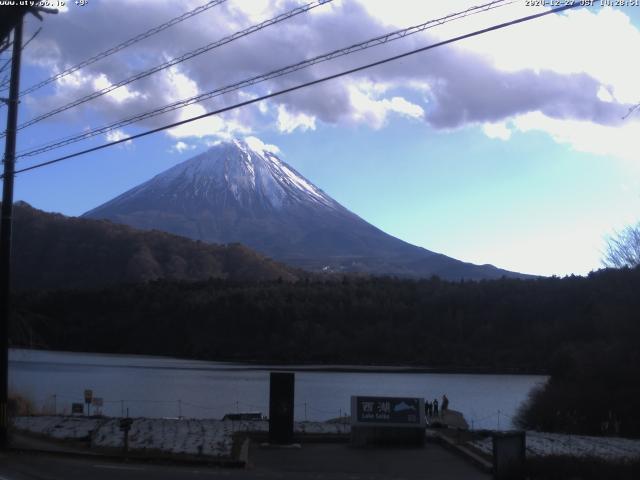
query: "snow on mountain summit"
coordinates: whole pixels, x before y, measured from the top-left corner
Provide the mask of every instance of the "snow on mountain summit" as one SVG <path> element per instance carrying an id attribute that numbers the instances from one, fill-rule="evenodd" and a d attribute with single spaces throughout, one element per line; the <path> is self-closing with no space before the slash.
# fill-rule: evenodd
<path id="1" fill-rule="evenodd" d="M 276 149 L 263 143 L 255 137 L 249 137 L 243 140 L 236 139 L 218 143 L 205 152 L 164 172 L 137 188 L 117 198 L 112 202 L 117 202 L 148 192 L 157 192 L 163 190 L 170 196 L 196 199 L 202 201 L 215 201 L 222 197 L 224 202 L 235 201 L 246 207 L 260 205 L 266 208 L 280 209 L 286 204 L 312 202 L 328 208 L 337 208 L 337 204 L 323 192 L 275 155 Z"/>

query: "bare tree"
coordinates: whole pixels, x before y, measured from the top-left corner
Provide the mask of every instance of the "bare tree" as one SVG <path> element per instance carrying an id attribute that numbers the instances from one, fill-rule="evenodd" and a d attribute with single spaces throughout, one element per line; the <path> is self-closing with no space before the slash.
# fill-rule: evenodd
<path id="1" fill-rule="evenodd" d="M 620 232 L 617 232 L 609 239 L 607 249 L 604 255 L 603 264 L 607 267 L 617 268 L 630 267 L 632 268 L 640 265 L 640 222 L 634 226 L 628 226 Z"/>

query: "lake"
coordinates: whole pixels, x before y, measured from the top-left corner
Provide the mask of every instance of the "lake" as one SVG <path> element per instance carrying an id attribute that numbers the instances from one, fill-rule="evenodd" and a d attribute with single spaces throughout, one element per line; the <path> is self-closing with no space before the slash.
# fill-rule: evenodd
<path id="1" fill-rule="evenodd" d="M 37 409 L 47 413 L 70 413 L 72 402 L 83 402 L 84 389 L 92 389 L 94 397 L 103 398 L 102 414 L 109 416 L 119 416 L 128 412 L 130 416 L 161 417 L 220 418 L 226 413 L 256 411 L 268 414 L 269 366 L 188 360 L 162 357 L 60 352 L 12 349 L 10 353 L 9 390 L 28 397 Z M 325 420 L 347 414 L 351 395 L 407 396 L 441 400 L 443 393 L 449 398 L 451 409 L 461 411 L 472 428 L 512 428 L 512 418 L 533 387 L 546 382 L 547 376 L 533 375 L 458 374 L 386 372 L 367 371 L 351 372 L 322 371 L 320 366 L 310 370 L 296 371 L 295 384 L 295 420 Z"/>

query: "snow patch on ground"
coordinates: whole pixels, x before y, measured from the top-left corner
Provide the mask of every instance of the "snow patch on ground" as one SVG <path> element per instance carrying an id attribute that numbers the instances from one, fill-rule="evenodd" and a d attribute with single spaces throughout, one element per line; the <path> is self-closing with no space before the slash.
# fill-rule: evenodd
<path id="1" fill-rule="evenodd" d="M 233 422 L 224 422 L 213 420 L 191 420 L 149 419 L 141 418 L 134 420 L 129 433 L 129 449 L 139 451 L 151 450 L 177 454 L 187 454 L 220 457 L 230 457 L 233 442 L 232 435 L 234 431 Z M 123 444 L 123 433 L 119 428 L 119 419 L 108 419 L 96 430 L 92 438 L 92 447 L 121 448 Z"/>
<path id="2" fill-rule="evenodd" d="M 92 432 L 97 428 L 102 420 L 89 418 L 75 417 L 43 416 L 41 417 L 16 417 L 13 422 L 15 428 L 37 434 L 59 439 L 81 440 L 89 437 Z"/>
<path id="3" fill-rule="evenodd" d="M 526 432 L 526 447 L 527 455 L 536 456 L 543 456 L 558 455 L 578 457 L 593 457 L 615 461 L 636 459 L 640 458 L 640 440 L 611 437 L 598 437 L 560 434 L 539 432 Z M 492 438 L 486 438 L 470 443 L 475 447 L 492 456 Z"/>
<path id="4" fill-rule="evenodd" d="M 148 451 L 178 454 L 201 455 L 215 457 L 231 457 L 233 442 L 233 434 L 237 432 L 268 432 L 268 421 L 239 421 L 204 419 L 178 419 L 134 418 L 129 433 L 129 448 L 134 451 Z M 60 440 L 70 439 L 77 440 L 91 438 L 91 446 L 106 448 L 123 448 L 123 433 L 119 427 L 120 418 L 111 418 L 97 419 L 78 417 L 48 416 L 16 417 L 13 423 L 15 428 L 23 431 L 47 436 Z M 319 422 L 295 422 L 294 432 L 304 434 L 338 434 L 349 433 L 349 426 Z"/>

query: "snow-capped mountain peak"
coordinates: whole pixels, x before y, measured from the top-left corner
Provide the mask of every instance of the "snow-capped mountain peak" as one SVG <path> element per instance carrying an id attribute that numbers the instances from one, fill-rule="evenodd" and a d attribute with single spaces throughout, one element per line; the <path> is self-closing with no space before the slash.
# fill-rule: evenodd
<path id="1" fill-rule="evenodd" d="M 338 204 L 289 165 L 278 158 L 275 147 L 263 143 L 255 137 L 249 137 L 245 139 L 234 139 L 216 144 L 201 154 L 177 165 L 104 205 L 117 205 L 135 198 L 160 194 L 166 199 L 184 203 L 187 199 L 198 204 L 200 209 L 208 204 L 213 209 L 222 201 L 225 206 L 234 201 L 244 208 L 257 208 L 280 209 L 286 206 L 310 204 L 330 209 L 341 208 Z"/>
<path id="2" fill-rule="evenodd" d="M 278 157 L 278 149 L 253 137 L 217 143 L 208 150 L 163 172 L 146 182 L 85 214 L 89 218 L 106 219 L 144 229 L 159 229 L 198 240 L 216 243 L 240 242 L 267 255 L 303 268 L 332 271 L 355 271 L 417 276 L 441 275 L 446 278 L 492 278 L 512 274 L 492 267 L 467 264 L 404 242 L 378 229 L 342 206 Z"/>

